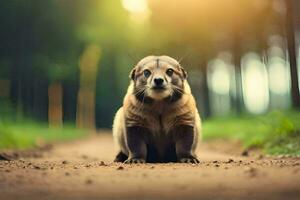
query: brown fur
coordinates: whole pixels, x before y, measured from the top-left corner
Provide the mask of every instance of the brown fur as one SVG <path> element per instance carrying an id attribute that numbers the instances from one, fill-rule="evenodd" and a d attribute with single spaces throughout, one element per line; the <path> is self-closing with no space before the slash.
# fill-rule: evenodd
<path id="1" fill-rule="evenodd" d="M 153 146 L 157 154 L 159 159 L 153 160 L 159 162 L 163 162 L 167 161 L 162 158 L 166 153 L 168 145 L 176 146 L 177 161 L 182 162 L 198 162 L 195 153 L 198 141 L 198 136 L 200 132 L 200 119 L 193 96 L 192 96 L 190 88 L 186 80 L 186 73 L 176 60 L 166 56 L 150 56 L 141 60 L 132 71 L 130 76 L 133 80 L 131 82 L 123 102 L 123 106 L 116 115 L 113 128 L 115 138 L 115 142 L 119 147 L 119 154 L 127 156 L 129 164 L 133 153 L 129 150 L 128 140 L 131 140 L 126 133 L 130 127 L 141 127 L 144 133 L 137 133 L 146 135 L 143 137 L 148 148 Z M 176 88 L 180 88 L 182 93 L 176 101 L 172 102 L 172 98 L 173 93 L 171 88 L 165 89 L 169 91 L 164 91 L 162 96 L 156 99 L 156 93 L 153 94 L 151 90 L 141 99 L 137 99 L 135 91 L 139 86 L 139 82 L 145 84 L 140 87 L 146 87 L 142 71 L 146 69 L 153 70 L 158 70 L 155 75 L 164 77 L 165 81 Z M 178 132 L 182 126 L 193 128 L 193 136 L 189 154 L 187 158 L 178 158 L 179 154 L 180 142 L 183 133 Z M 173 69 L 174 72 L 171 78 L 165 76 L 165 71 L 170 68 Z M 147 158 L 135 158 L 139 161 L 134 160 L 134 162 L 147 161 Z M 150 98 L 151 102 L 145 103 L 145 98 Z M 148 86 L 151 81 L 149 77 Z M 117 159 L 115 161 L 124 161 Z"/>

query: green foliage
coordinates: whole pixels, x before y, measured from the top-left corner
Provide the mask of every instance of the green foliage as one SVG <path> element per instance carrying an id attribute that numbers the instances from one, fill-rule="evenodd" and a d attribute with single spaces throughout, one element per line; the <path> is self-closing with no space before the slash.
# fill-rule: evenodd
<path id="1" fill-rule="evenodd" d="M 25 119 L 16 112 L 16 108 L 13 107 L 12 103 L 0 99 L 0 149 L 25 149 L 37 147 L 44 144 L 53 142 L 58 141 L 64 141 L 81 138 L 87 135 L 87 130 L 79 129 L 72 124 L 65 123 L 63 128 L 49 128 L 48 124 L 35 121 L 27 119 Z"/>
<path id="2" fill-rule="evenodd" d="M 39 124 L 35 122 L 31 121 L 23 122 L 19 122 L 15 123 L 11 121 L 0 121 L 0 149 L 22 149 L 33 148 L 46 143 L 57 141 L 65 141 L 82 137 L 86 135 L 86 131 L 78 129 L 70 125 L 68 125 L 63 128 L 48 128 L 48 124 Z"/>
<path id="3" fill-rule="evenodd" d="M 254 116 L 232 117 L 213 119 L 204 122 L 203 129 L 204 134 L 203 136 L 204 140 L 217 139 L 217 138 L 241 140 L 246 148 L 262 148 L 267 154 L 279 154 L 300 155 L 300 112 L 292 112 L 283 113 L 278 111 L 274 111 L 266 115 L 260 116 Z"/>
<path id="4" fill-rule="evenodd" d="M 13 107 L 11 103 L 6 100 L 0 99 L 0 123 L 2 119 L 3 121 L 4 116 L 7 119 L 13 119 L 15 113 L 15 109 Z"/>

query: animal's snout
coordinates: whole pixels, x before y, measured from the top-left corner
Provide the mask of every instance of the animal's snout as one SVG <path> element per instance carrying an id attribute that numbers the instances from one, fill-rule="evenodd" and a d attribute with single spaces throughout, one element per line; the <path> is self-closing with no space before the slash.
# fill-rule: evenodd
<path id="1" fill-rule="evenodd" d="M 162 86 L 164 81 L 164 79 L 160 78 L 154 78 L 155 87 L 156 86 Z"/>

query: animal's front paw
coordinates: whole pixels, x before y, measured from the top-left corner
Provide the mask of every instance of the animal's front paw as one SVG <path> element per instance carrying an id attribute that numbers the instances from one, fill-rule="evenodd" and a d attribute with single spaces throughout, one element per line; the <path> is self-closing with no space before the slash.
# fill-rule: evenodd
<path id="1" fill-rule="evenodd" d="M 183 158 L 179 159 L 179 162 L 182 163 L 188 163 L 197 164 L 201 162 L 196 158 L 192 157 L 193 158 Z"/>
<path id="2" fill-rule="evenodd" d="M 135 158 L 130 158 L 128 159 L 123 163 L 128 164 L 134 164 L 141 163 L 145 163 L 147 162 L 143 159 Z"/>

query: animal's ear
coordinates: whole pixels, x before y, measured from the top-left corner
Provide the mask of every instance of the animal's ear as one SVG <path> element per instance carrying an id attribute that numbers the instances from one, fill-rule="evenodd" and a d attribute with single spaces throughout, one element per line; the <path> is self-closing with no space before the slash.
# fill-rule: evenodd
<path id="1" fill-rule="evenodd" d="M 184 79 L 187 79 L 187 74 L 186 70 L 182 67 L 180 67 L 180 69 L 182 72 Z"/>
<path id="2" fill-rule="evenodd" d="M 136 70 L 137 69 L 133 68 L 130 73 L 129 78 L 133 80 L 135 79 L 135 74 Z"/>

